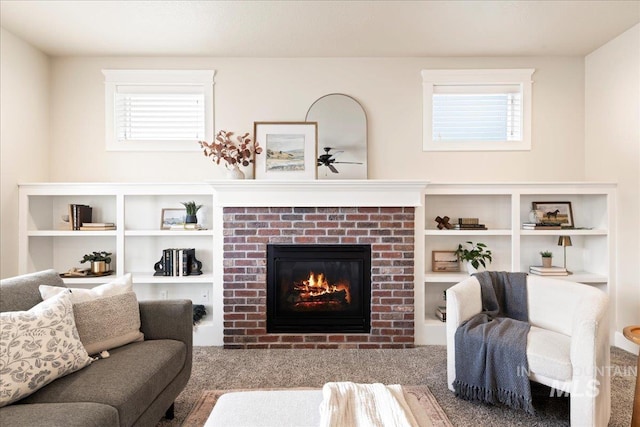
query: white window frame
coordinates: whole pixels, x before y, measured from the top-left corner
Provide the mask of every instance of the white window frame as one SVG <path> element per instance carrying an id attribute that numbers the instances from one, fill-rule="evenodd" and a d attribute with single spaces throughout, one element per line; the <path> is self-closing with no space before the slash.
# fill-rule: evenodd
<path id="1" fill-rule="evenodd" d="M 423 84 L 423 151 L 522 151 L 531 149 L 532 75 L 536 69 L 489 69 L 455 70 L 422 70 Z M 522 137 L 520 141 L 437 141 L 433 139 L 433 102 L 434 86 L 445 85 L 475 85 L 484 84 L 507 85 L 520 85 L 522 100 L 522 126 L 521 133 Z"/>
<path id="2" fill-rule="evenodd" d="M 185 140 L 170 141 L 132 140 L 123 141 L 118 139 L 116 134 L 115 103 L 118 87 L 139 86 L 167 86 L 168 88 L 182 86 L 193 86 L 198 92 L 202 91 L 205 103 L 205 139 L 209 141 L 213 140 L 214 121 L 213 96 L 213 91 L 215 70 L 121 70 L 105 69 L 101 71 L 105 77 L 105 134 L 107 151 L 200 151 L 201 149 L 196 140 L 191 141 Z"/>

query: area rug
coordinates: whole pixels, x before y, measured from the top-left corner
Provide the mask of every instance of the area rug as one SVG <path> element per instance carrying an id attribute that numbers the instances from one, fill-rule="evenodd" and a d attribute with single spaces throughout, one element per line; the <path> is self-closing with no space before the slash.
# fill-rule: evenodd
<path id="1" fill-rule="evenodd" d="M 440 406 L 427 386 L 402 386 L 405 395 L 409 395 L 415 398 L 419 404 L 420 408 L 426 413 L 434 427 L 453 427 L 447 416 Z M 214 407 L 219 397 L 226 393 L 244 391 L 250 391 L 249 389 L 236 389 L 234 390 L 207 390 L 203 392 L 183 423 L 181 427 L 202 427 L 205 423 Z M 252 389 L 251 391 L 260 390 L 283 390 L 280 388 L 273 388 L 263 389 Z M 293 388 L 290 390 L 312 390 L 312 388 Z"/>

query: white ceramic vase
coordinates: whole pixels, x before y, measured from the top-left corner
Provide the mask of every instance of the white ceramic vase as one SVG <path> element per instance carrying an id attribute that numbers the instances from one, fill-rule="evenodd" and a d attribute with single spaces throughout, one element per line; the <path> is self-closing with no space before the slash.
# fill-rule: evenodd
<path id="1" fill-rule="evenodd" d="M 243 171 L 239 168 L 237 164 L 235 164 L 233 168 L 234 169 L 229 170 L 228 175 L 229 179 L 245 179 L 245 175 Z"/>
<path id="2" fill-rule="evenodd" d="M 465 261 L 464 263 L 466 267 L 466 269 L 469 275 L 471 275 L 478 272 L 479 270 L 474 267 L 471 263 L 470 261 Z"/>

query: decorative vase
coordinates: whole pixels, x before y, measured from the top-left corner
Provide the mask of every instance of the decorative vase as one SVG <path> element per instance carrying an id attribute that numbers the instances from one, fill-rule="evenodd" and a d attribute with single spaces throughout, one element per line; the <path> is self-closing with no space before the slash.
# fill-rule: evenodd
<path id="1" fill-rule="evenodd" d="M 91 273 L 94 274 L 100 274 L 104 273 L 108 271 L 107 264 L 105 261 L 92 261 L 91 264 Z"/>
<path id="2" fill-rule="evenodd" d="M 229 178 L 234 179 L 245 179 L 245 175 L 243 171 L 241 171 L 237 164 L 235 164 L 228 174 Z"/>
<path id="3" fill-rule="evenodd" d="M 472 265 L 470 261 L 466 261 L 464 262 L 467 271 L 470 276 L 473 274 L 478 272 L 478 269 L 477 269 Z"/>
<path id="4" fill-rule="evenodd" d="M 196 224 L 197 222 L 197 216 L 195 215 L 186 215 L 185 218 L 185 223 L 188 224 Z"/>
<path id="5" fill-rule="evenodd" d="M 538 210 L 534 209 L 531 209 L 529 213 L 529 222 L 535 224 L 539 223 L 539 218 L 540 218 Z"/>
<path id="6" fill-rule="evenodd" d="M 547 268 L 552 266 L 552 257 L 542 257 L 542 266 Z"/>

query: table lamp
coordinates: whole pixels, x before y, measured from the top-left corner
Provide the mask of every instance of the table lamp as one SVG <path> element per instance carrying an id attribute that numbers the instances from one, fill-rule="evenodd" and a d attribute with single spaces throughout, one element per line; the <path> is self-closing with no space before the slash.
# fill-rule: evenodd
<path id="1" fill-rule="evenodd" d="M 571 236 L 560 236 L 558 242 L 558 246 L 562 246 L 564 250 L 564 267 L 568 274 L 572 274 L 571 272 L 567 270 L 566 259 L 566 247 L 568 246 L 572 246 Z"/>

